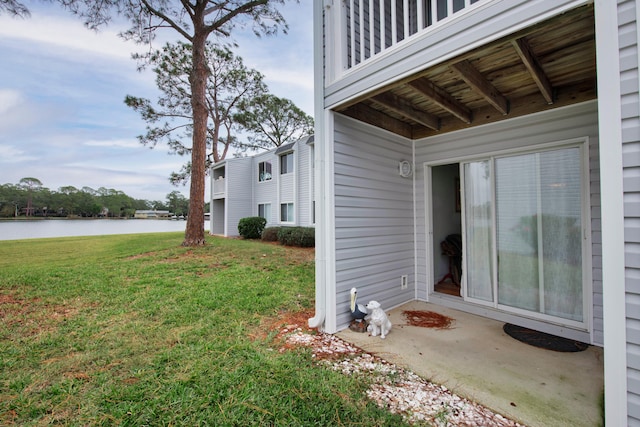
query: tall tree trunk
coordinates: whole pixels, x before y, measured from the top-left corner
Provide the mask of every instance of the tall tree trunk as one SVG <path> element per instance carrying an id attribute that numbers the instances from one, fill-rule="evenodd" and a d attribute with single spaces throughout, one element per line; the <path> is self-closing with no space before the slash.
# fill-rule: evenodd
<path id="1" fill-rule="evenodd" d="M 206 86 L 209 70 L 206 60 L 205 49 L 207 34 L 203 31 L 204 23 L 194 22 L 194 36 L 192 44 L 192 50 L 193 66 L 190 81 L 192 97 L 191 102 L 193 114 L 193 130 L 189 211 L 183 246 L 201 246 L 205 244 L 204 227 L 204 213 L 206 146 L 208 111 L 206 100 Z M 201 29 L 196 27 L 202 23 Z"/>

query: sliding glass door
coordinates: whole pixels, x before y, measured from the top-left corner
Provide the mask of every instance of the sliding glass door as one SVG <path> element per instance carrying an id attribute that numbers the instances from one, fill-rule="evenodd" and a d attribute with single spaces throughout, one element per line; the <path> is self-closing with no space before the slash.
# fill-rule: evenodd
<path id="1" fill-rule="evenodd" d="M 479 303 L 495 306 L 509 311 L 534 313 L 536 317 L 554 317 L 581 324 L 585 319 L 584 306 L 583 253 L 584 207 L 581 147 L 575 146 L 530 153 L 496 157 L 463 163 L 466 279 L 466 297 Z"/>

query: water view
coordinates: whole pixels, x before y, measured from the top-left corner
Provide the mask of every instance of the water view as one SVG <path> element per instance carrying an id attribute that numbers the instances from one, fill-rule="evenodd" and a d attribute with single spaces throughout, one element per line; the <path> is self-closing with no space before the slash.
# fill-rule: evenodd
<path id="1" fill-rule="evenodd" d="M 11 240 L 37 238 L 102 235 L 143 233 L 185 231 L 187 221 L 181 220 L 123 219 L 84 219 L 78 220 L 56 219 L 47 219 L 45 220 L 18 220 L 0 221 L 0 240 Z M 208 230 L 208 222 L 204 222 L 204 227 Z"/>

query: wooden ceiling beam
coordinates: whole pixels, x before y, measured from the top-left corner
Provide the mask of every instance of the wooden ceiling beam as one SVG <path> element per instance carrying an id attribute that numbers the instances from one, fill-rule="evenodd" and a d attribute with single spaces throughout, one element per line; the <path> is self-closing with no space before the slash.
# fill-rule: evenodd
<path id="1" fill-rule="evenodd" d="M 513 46 L 525 65 L 548 104 L 553 104 L 553 88 L 549 79 L 543 69 L 537 57 L 533 52 L 530 45 L 524 36 L 523 38 L 516 39 L 511 42 Z"/>
<path id="2" fill-rule="evenodd" d="M 391 93 L 385 93 L 373 97 L 372 100 L 395 112 L 431 129 L 438 130 L 440 126 L 439 119 L 435 116 L 424 111 L 418 109 L 405 99 Z"/>
<path id="3" fill-rule="evenodd" d="M 472 115 L 471 110 L 451 96 L 445 91 L 426 78 L 421 78 L 407 83 L 412 88 L 431 101 L 452 114 L 461 120 L 465 123 L 470 124 L 472 120 Z"/>
<path id="4" fill-rule="evenodd" d="M 509 114 L 509 102 L 492 84 L 483 77 L 481 73 L 472 66 L 469 61 L 465 60 L 452 64 L 451 67 L 474 91 L 484 97 L 486 101 L 490 103 L 495 108 L 504 115 Z"/>
<path id="5" fill-rule="evenodd" d="M 358 120 L 389 131 L 396 134 L 409 138 L 413 138 L 413 129 L 409 124 L 393 118 L 363 103 L 359 103 L 341 111 L 341 113 Z"/>

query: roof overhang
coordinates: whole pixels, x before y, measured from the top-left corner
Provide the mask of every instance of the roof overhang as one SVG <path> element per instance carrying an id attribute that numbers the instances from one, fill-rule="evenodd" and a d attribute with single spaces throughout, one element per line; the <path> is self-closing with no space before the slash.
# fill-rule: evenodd
<path id="1" fill-rule="evenodd" d="M 597 98 L 596 85 L 595 28 L 593 4 L 588 4 L 552 18 L 539 24 L 517 32 L 364 95 L 336 108 L 337 112 L 411 139 L 418 139 L 577 103 Z"/>

